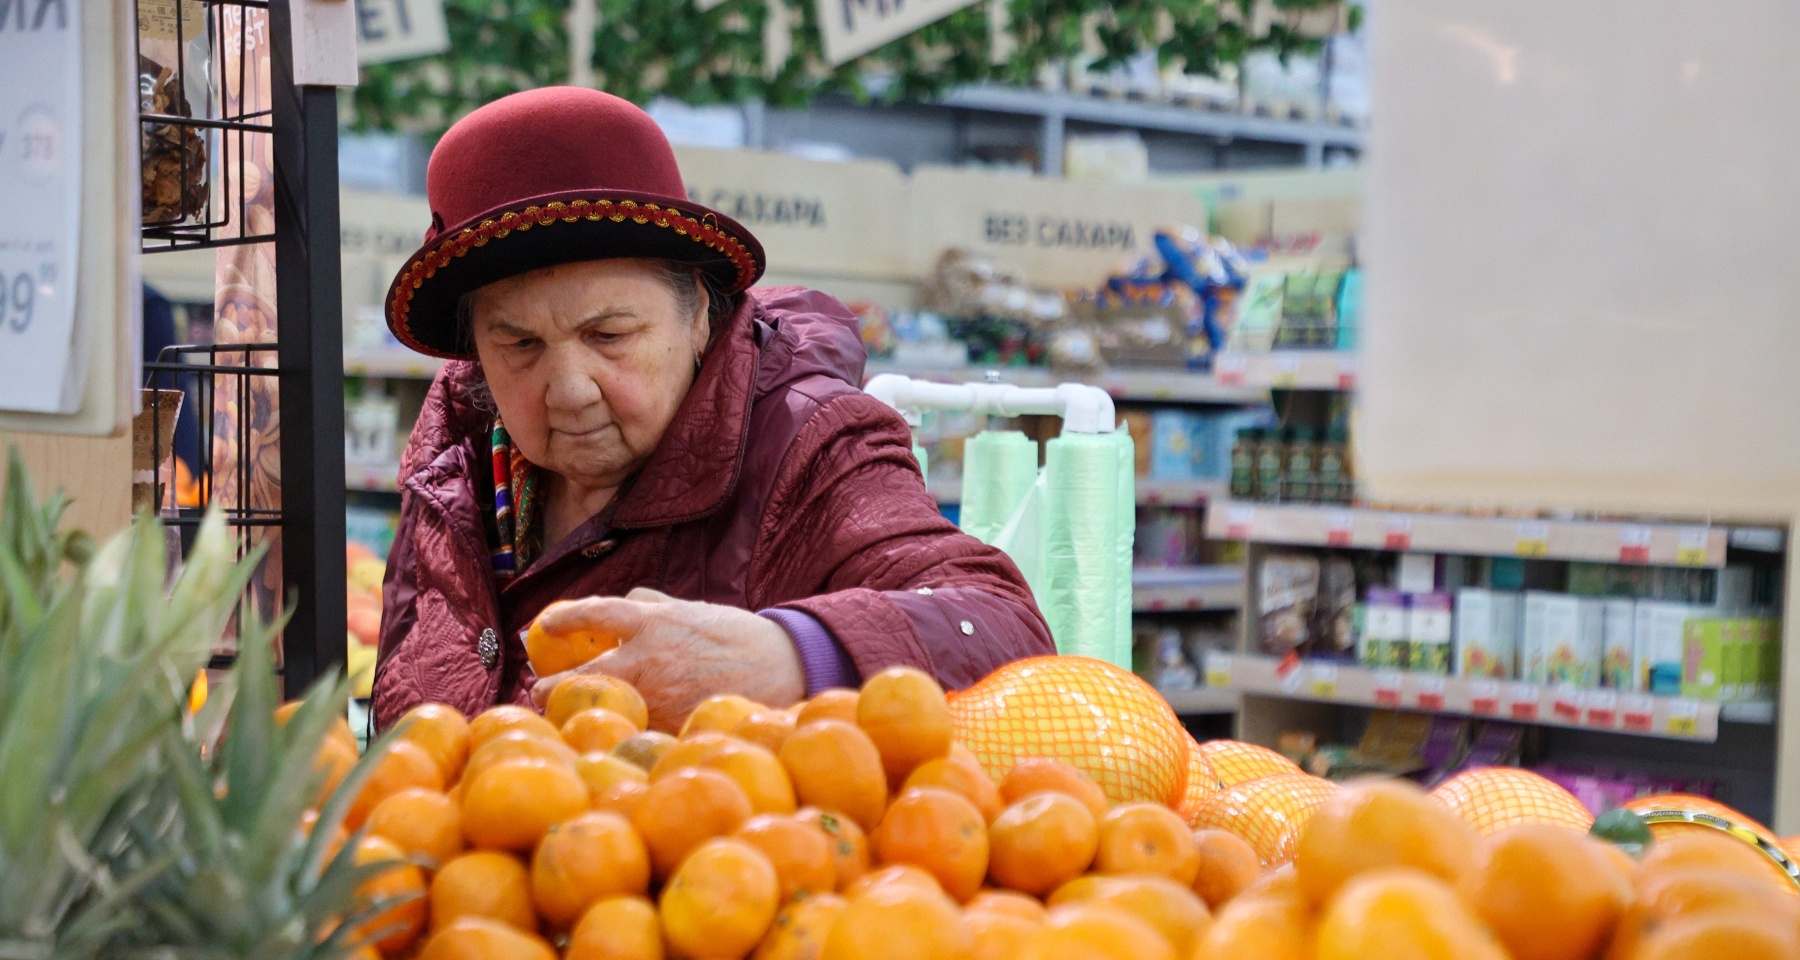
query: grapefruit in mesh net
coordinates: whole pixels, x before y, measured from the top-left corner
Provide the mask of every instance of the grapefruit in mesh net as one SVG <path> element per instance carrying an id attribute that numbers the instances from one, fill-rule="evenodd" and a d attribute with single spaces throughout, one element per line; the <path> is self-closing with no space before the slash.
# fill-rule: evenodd
<path id="1" fill-rule="evenodd" d="M 1188 769 L 1186 785 L 1182 802 L 1176 809 L 1191 827 L 1195 825 L 1194 819 L 1201 803 L 1220 789 L 1217 775 L 1203 753 L 1199 743 L 1189 737 L 1188 744 Z"/>
<path id="2" fill-rule="evenodd" d="M 1201 802 L 1190 822 L 1196 829 L 1215 828 L 1230 831 L 1248 842 L 1255 850 L 1265 869 L 1291 862 L 1299 833 L 1319 807 L 1340 788 L 1338 784 L 1295 770 L 1223 788 Z"/>
<path id="3" fill-rule="evenodd" d="M 1254 744 L 1231 740 L 1213 740 L 1197 746 L 1197 754 L 1215 774 L 1219 787 L 1229 787 L 1276 774 L 1300 772 L 1300 768 L 1292 761 L 1276 751 Z"/>
<path id="4" fill-rule="evenodd" d="M 1012 662 L 955 696 L 950 703 L 957 739 L 972 751 L 990 776 L 1001 781 L 1019 760 L 1038 757 L 1060 760 L 1086 772 L 1113 802 L 1149 801 L 1177 807 L 1183 799 L 1188 767 L 1187 743 L 1191 739 L 1165 700 L 1149 684 L 1128 671 L 1096 659 L 1070 656 L 1047 656 Z"/>
<path id="5" fill-rule="evenodd" d="M 1593 823 L 1593 816 L 1579 800 L 1559 785 L 1531 771 L 1509 767 L 1490 767 L 1466 771 L 1450 778 L 1432 791 L 1431 796 L 1459 815 L 1485 837 L 1509 826 L 1527 823 L 1561 825 L 1586 832 Z"/>
<path id="6" fill-rule="evenodd" d="M 1800 861 L 1793 850 L 1766 826 L 1735 809 L 1708 798 L 1686 794 L 1670 794 L 1636 798 L 1624 807 L 1644 818 L 1653 836 L 1659 841 L 1695 831 L 1719 832 L 1740 841 L 1764 856 L 1772 875 L 1786 882 L 1788 891 L 1800 893 Z"/>

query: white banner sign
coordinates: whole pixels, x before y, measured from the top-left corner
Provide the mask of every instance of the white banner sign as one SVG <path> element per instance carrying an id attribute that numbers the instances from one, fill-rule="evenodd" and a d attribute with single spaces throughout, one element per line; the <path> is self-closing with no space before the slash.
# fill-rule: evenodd
<path id="1" fill-rule="evenodd" d="M 841 64 L 915 31 L 924 26 L 971 5 L 978 0 L 817 0 L 826 57 L 833 66 Z"/>
<path id="2" fill-rule="evenodd" d="M 365 65 L 433 55 L 447 51 L 450 46 L 442 0 L 356 0 L 358 28 L 358 62 Z"/>
<path id="3" fill-rule="evenodd" d="M 71 364 L 81 209 L 82 74 L 80 0 L 0 0 L 0 410 L 69 414 L 78 408 L 83 394 L 82 364 Z"/>

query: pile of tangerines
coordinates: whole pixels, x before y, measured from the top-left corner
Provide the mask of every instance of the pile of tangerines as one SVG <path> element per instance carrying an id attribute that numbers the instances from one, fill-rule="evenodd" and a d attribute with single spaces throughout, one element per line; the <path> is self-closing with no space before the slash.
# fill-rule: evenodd
<path id="1" fill-rule="evenodd" d="M 1052 759 L 1024 759 L 997 783 L 955 738 L 945 694 L 927 674 L 898 667 L 871 677 L 860 692 L 833 689 L 785 711 L 727 695 L 702 702 L 676 737 L 648 730 L 646 704 L 628 684 L 602 676 L 576 676 L 557 687 L 544 713 L 503 705 L 470 720 L 435 704 L 414 709 L 352 804 L 345 826 L 360 832 L 358 860 L 394 863 L 359 891 L 366 903 L 397 903 L 363 927 L 379 938 L 366 956 L 428 960 L 1139 960 L 1669 960 L 1692 957 L 1800 960 L 1800 894 L 1752 847 L 1718 832 L 1696 829 L 1657 843 L 1639 860 L 1574 828 L 1528 823 L 1486 836 L 1412 784 L 1369 780 L 1332 793 L 1298 832 L 1290 863 L 1264 866 L 1251 845 L 1228 830 L 1197 829 L 1161 803 L 1113 803 L 1085 773 Z M 326 766 L 343 769 L 335 745 Z"/>

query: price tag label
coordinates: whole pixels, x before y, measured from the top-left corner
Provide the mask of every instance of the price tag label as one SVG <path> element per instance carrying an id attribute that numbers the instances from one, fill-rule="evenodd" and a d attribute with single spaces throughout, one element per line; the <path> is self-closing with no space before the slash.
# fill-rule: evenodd
<path id="1" fill-rule="evenodd" d="M 1339 547 L 1349 547 L 1353 543 L 1354 515 L 1349 511 L 1335 510 L 1328 513 L 1326 541 L 1328 546 Z"/>
<path id="2" fill-rule="evenodd" d="M 1375 701 L 1377 706 L 1387 708 L 1397 708 L 1401 706 L 1402 675 L 1398 671 L 1385 670 L 1375 673 Z"/>
<path id="3" fill-rule="evenodd" d="M 1697 701 L 1686 699 L 1677 699 L 1670 702 L 1667 717 L 1667 730 L 1670 735 L 1684 737 L 1698 737 L 1698 725 L 1699 705 Z"/>
<path id="4" fill-rule="evenodd" d="M 1391 551 L 1405 551 L 1411 549 L 1412 541 L 1412 518 L 1404 515 L 1390 515 L 1385 518 L 1385 530 L 1384 549 Z"/>
<path id="5" fill-rule="evenodd" d="M 1647 526 L 1629 525 L 1621 528 L 1620 535 L 1619 562 L 1623 564 L 1647 564 L 1649 561 L 1652 530 Z"/>
<path id="6" fill-rule="evenodd" d="M 1416 701 L 1420 710 L 1439 711 L 1444 710 L 1446 682 L 1445 678 L 1438 676 L 1423 676 L 1416 679 Z"/>
<path id="7" fill-rule="evenodd" d="M 1516 531 L 1515 554 L 1521 557 L 1535 558 L 1548 556 L 1549 550 L 1549 524 L 1541 521 L 1525 521 L 1519 523 Z"/>
<path id="8" fill-rule="evenodd" d="M 1227 522 L 1226 539 L 1237 540 L 1246 540 L 1250 538 L 1254 524 L 1256 512 L 1254 507 L 1244 506 L 1233 506 L 1227 509 Z"/>
<path id="9" fill-rule="evenodd" d="M 1233 681 L 1233 663 L 1231 657 L 1225 654 L 1210 654 L 1205 657 L 1204 664 L 1204 671 L 1205 683 L 1207 687 L 1229 688 Z"/>
<path id="10" fill-rule="evenodd" d="M 1216 359 L 1214 370 L 1215 377 L 1222 385 L 1233 386 L 1241 386 L 1245 381 L 1245 376 L 1247 368 L 1247 357 L 1243 354 L 1225 354 Z"/>
<path id="11" fill-rule="evenodd" d="M 1338 389 L 1344 391 L 1355 390 L 1357 378 L 1355 360 L 1349 357 L 1344 357 L 1339 360 L 1337 377 Z"/>
<path id="12" fill-rule="evenodd" d="M 1710 532 L 1708 528 L 1682 528 L 1679 533 L 1676 562 L 1682 566 L 1706 566 L 1708 561 L 1708 551 L 1707 546 Z"/>
<path id="13" fill-rule="evenodd" d="M 1310 673 L 1310 690 L 1313 696 L 1322 699 L 1336 699 L 1339 691 L 1339 675 L 1337 666 L 1333 664 L 1313 664 Z"/>
<path id="14" fill-rule="evenodd" d="M 1292 388 L 1297 385 L 1299 377 L 1299 357 L 1291 353 L 1282 353 L 1275 355 L 1275 364 L 1271 380 L 1271 385 L 1276 388 Z"/>
<path id="15" fill-rule="evenodd" d="M 1621 696 L 1619 705 L 1621 728 L 1628 732 L 1647 734 L 1652 731 L 1655 699 L 1647 695 L 1639 694 L 1627 694 Z"/>
<path id="16" fill-rule="evenodd" d="M 1513 719 L 1523 721 L 1536 721 L 1539 716 L 1539 689 L 1533 684 L 1512 684 L 1509 693 L 1509 713 Z"/>
<path id="17" fill-rule="evenodd" d="M 1499 714 L 1500 683 L 1490 680 L 1475 680 L 1470 682 L 1470 712 L 1480 716 L 1494 716 Z"/>
<path id="18" fill-rule="evenodd" d="M 1613 729 L 1617 721 L 1617 696 L 1615 692 L 1603 690 L 1589 690 L 1585 696 L 1584 712 L 1584 721 L 1586 726 L 1608 730 Z"/>
<path id="19" fill-rule="evenodd" d="M 1581 717 L 1581 692 L 1575 688 L 1560 686 L 1555 689 L 1553 696 L 1553 715 L 1556 720 L 1570 724 L 1579 724 Z"/>

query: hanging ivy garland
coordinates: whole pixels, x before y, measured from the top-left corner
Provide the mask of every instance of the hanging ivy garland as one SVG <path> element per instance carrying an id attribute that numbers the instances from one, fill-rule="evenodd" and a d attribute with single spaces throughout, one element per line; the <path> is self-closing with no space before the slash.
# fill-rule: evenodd
<path id="1" fill-rule="evenodd" d="M 1296 29 L 1300 16 L 1326 10 L 1342 13 L 1345 27 L 1355 30 L 1361 9 L 1342 0 L 1267 0 L 1274 14 L 1258 18 L 1256 0 L 1005 0 L 1012 38 L 1004 59 L 996 63 L 987 1 L 968 7 L 844 65 L 832 69 L 823 57 L 815 0 L 785 0 L 792 29 L 792 48 L 783 64 L 764 64 L 764 27 L 770 15 L 770 0 L 731 0 L 702 13 L 692 0 L 597 0 L 600 16 L 593 63 L 597 87 L 642 104 L 661 95 L 696 105 L 760 100 L 777 107 L 802 107 L 820 95 L 840 95 L 864 102 L 924 101 L 957 86 L 980 82 L 1028 85 L 1045 69 L 1086 56 L 1083 28 L 1090 25 L 1103 54 L 1088 69 L 1103 72 L 1153 50 L 1160 64 L 1211 76 L 1257 49 L 1283 55 L 1316 50 L 1320 41 Z M 444 0 L 451 49 L 443 55 L 365 67 L 347 118 L 358 129 L 413 130 L 433 137 L 473 108 L 512 92 L 566 82 L 569 74 L 568 0 Z"/>

